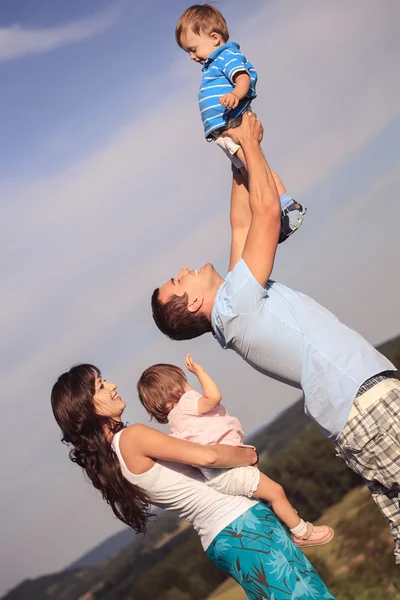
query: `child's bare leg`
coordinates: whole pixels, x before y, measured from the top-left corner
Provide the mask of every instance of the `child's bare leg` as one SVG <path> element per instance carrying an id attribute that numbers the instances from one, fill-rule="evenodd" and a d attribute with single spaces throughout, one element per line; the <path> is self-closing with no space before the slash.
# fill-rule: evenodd
<path id="1" fill-rule="evenodd" d="M 282 213 L 283 216 L 281 226 L 281 234 L 279 240 L 279 244 L 286 239 L 300 227 L 307 209 L 303 208 L 300 204 L 293 200 L 289 194 L 287 194 L 286 189 L 278 175 L 272 171 L 273 178 L 280 198 Z"/>
<path id="2" fill-rule="evenodd" d="M 288 526 L 292 534 L 292 538 L 296 545 L 302 547 L 322 545 L 329 542 L 333 538 L 334 532 L 332 528 L 328 526 L 314 526 L 310 523 L 305 523 L 299 516 L 286 497 L 283 487 L 272 480 L 260 472 L 260 481 L 254 496 L 259 499 L 269 502 L 272 508 L 281 521 Z"/>
<path id="3" fill-rule="evenodd" d="M 278 193 L 280 197 L 285 193 L 286 193 L 286 189 L 281 180 L 279 176 L 273 171 L 271 171 Z"/>
<path id="4" fill-rule="evenodd" d="M 273 510 L 283 523 L 287 525 L 290 529 L 294 528 L 300 524 L 301 519 L 295 510 L 287 499 L 285 492 L 282 486 L 272 480 L 261 472 L 260 474 L 260 482 L 254 495 L 257 498 L 270 503 Z"/>
<path id="5" fill-rule="evenodd" d="M 244 166 L 238 168 L 243 178 L 247 181 L 248 181 L 248 177 L 247 166 L 245 156 L 243 151 L 241 147 L 239 147 L 234 156 L 238 158 Z"/>
<path id="6" fill-rule="evenodd" d="M 239 169 L 242 176 L 247 182 L 248 180 L 248 173 L 246 168 L 244 167 L 242 167 Z"/>

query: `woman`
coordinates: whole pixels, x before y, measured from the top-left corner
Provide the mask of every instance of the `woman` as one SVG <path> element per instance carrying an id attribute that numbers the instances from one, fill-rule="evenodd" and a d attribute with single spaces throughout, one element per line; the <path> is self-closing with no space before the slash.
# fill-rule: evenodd
<path id="1" fill-rule="evenodd" d="M 222 445 L 204 446 L 177 439 L 140 424 L 125 426 L 120 419 L 126 405 L 117 393 L 117 386 L 103 379 L 97 367 L 81 363 L 59 377 L 53 388 L 51 398 L 54 416 L 61 429 L 63 442 L 72 445 L 69 458 L 84 469 L 94 485 L 110 505 L 117 517 L 138 532 L 145 532 L 151 504 L 174 512 L 191 522 L 201 539 L 205 551 L 214 564 L 241 584 L 250 599 L 290 600 L 334 599 L 307 559 L 293 543 L 273 513 L 265 505 L 240 496 L 226 496 L 205 485 L 200 472 L 190 465 L 220 468 L 254 465 L 258 462 L 255 450 Z"/>

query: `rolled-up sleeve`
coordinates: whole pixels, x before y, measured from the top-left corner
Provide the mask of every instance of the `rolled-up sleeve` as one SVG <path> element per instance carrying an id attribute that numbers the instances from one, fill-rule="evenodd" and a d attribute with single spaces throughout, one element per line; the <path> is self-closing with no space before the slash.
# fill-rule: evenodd
<path id="1" fill-rule="evenodd" d="M 198 405 L 199 398 L 201 398 L 201 394 L 196 391 L 193 389 L 183 394 L 176 408 L 179 414 L 184 417 L 199 416 Z"/>
<path id="2" fill-rule="evenodd" d="M 246 60 L 242 53 L 225 52 L 222 60 L 219 61 L 219 67 L 227 78 L 232 84 L 234 83 L 233 79 L 236 74 L 240 72 L 245 72 L 250 76 L 249 70 L 246 66 Z"/>

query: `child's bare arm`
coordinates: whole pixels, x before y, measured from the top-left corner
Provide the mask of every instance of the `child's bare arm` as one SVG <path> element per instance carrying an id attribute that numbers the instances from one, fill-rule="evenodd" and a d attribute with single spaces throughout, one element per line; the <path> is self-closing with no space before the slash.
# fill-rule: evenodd
<path id="1" fill-rule="evenodd" d="M 198 412 L 202 414 L 211 410 L 219 404 L 222 398 L 221 392 L 213 380 L 202 367 L 194 362 L 190 354 L 188 354 L 185 359 L 185 365 L 188 370 L 194 374 L 195 374 L 199 381 L 202 388 L 203 395 L 199 398 L 198 407 Z"/>
<path id="2" fill-rule="evenodd" d="M 220 99 L 220 103 L 228 109 L 232 109 L 236 108 L 240 101 L 247 95 L 250 88 L 250 76 L 245 72 L 238 72 L 233 79 L 235 87 L 233 91 L 223 95 Z"/>

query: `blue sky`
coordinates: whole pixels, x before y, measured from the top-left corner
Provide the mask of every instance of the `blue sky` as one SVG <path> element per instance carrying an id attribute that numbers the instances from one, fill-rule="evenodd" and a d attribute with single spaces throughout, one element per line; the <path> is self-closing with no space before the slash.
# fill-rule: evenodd
<path id="1" fill-rule="evenodd" d="M 174 1 L 174 10 L 167 10 L 167 4 L 159 2 L 111 2 L 103 0 L 66 3 L 49 1 L 29 4 L 25 2 L 4 2 L 2 8 L 2 25 L 18 27 L 20 55 L 16 48 L 6 54 L 4 46 L 0 46 L 0 64 L 3 86 L 8 92 L 1 97 L 0 106 L 3 113 L 11 110 L 15 118 L 2 122 L 1 134 L 8 144 L 1 170 L 1 179 L 35 173 L 48 173 L 77 160 L 108 139 L 111 134 L 148 101 L 153 91 L 143 84 L 147 77 L 161 77 L 168 61 L 179 52 L 171 43 L 170 32 L 174 25 L 176 11 L 185 10 L 185 2 Z M 30 35 L 30 49 L 23 55 L 23 32 L 26 38 L 32 29 L 39 31 L 36 37 Z M 47 33 L 50 50 L 40 51 L 40 41 L 50 29 L 52 36 Z"/>
<path id="2" fill-rule="evenodd" d="M 68 458 L 50 411 L 49 393 L 56 376 L 77 361 L 97 363 L 109 380 L 116 381 L 127 404 L 127 420 L 148 422 L 135 396 L 135 383 L 144 367 L 160 361 L 181 363 L 188 350 L 213 373 L 223 392 L 226 406 L 241 419 L 248 433 L 297 398 L 297 393 L 254 372 L 232 353 L 221 351 L 210 336 L 191 343 L 173 343 L 161 337 L 152 323 L 148 301 L 153 288 L 185 264 L 195 269 L 210 259 L 223 274 L 228 261 L 230 168 L 221 150 L 204 141 L 197 103 L 200 70 L 174 43 L 175 20 L 190 3 L 176 0 L 108 2 L 104 0 L 74 2 L 1 0 L 0 21 L 1 135 L 0 202 L 2 327 L 0 376 L 3 392 L 0 437 L 4 457 L 0 476 L 7 484 L 0 500 L 1 528 L 1 580 L 4 590 L 21 579 L 59 569 L 121 527 L 108 508 Z M 397 27 L 399 7 L 396 0 L 338 0 L 334 3 L 305 0 L 301 3 L 257 0 L 247 3 L 229 0 L 217 4 L 228 20 L 232 39 L 238 41 L 259 72 L 258 97 L 253 107 L 265 123 L 264 152 L 292 195 L 309 208 L 303 228 L 279 249 L 273 277 L 315 297 L 375 344 L 398 334 L 398 271 L 400 95 L 396 82 L 399 47 Z"/>

